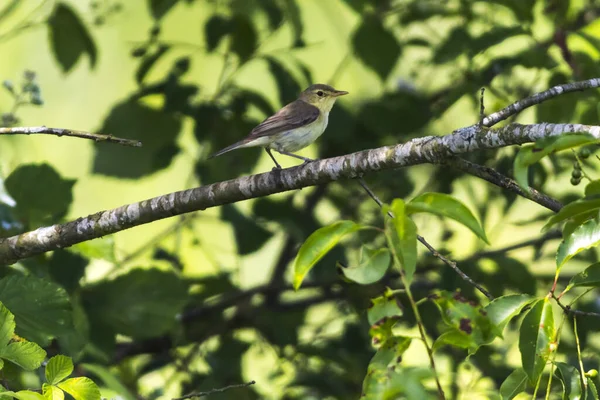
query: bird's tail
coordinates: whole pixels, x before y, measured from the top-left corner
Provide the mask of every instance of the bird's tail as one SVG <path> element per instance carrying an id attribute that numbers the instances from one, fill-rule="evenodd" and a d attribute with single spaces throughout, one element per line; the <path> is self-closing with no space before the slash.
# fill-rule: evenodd
<path id="1" fill-rule="evenodd" d="M 245 139 L 224 148 L 209 156 L 208 159 L 210 159 L 216 157 L 233 150 L 240 148 L 246 147 L 246 145 L 250 142 L 246 139 Z"/>

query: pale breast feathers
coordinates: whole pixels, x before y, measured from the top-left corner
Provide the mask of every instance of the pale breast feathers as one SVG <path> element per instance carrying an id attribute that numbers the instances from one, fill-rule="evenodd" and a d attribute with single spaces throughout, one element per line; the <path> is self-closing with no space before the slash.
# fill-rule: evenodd
<path id="1" fill-rule="evenodd" d="M 304 126 L 316 121 L 319 116 L 319 108 L 300 100 L 297 100 L 284 107 L 279 111 L 265 120 L 251 131 L 249 137 L 258 137 L 275 134 Z"/>

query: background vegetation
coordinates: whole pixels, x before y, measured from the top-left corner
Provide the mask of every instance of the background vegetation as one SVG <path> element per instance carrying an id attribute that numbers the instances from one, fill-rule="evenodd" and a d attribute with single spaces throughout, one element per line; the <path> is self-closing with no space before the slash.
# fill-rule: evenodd
<path id="1" fill-rule="evenodd" d="M 485 110 L 491 113 L 521 98 L 555 85 L 600 76 L 600 6 L 595 0 L 431 0 L 198 0 L 98 1 L 6 0 L 0 4 L 0 79 L 6 79 L 0 94 L 2 125 L 64 127 L 141 140 L 142 149 L 52 136 L 2 136 L 0 168 L 4 189 L 0 198 L 0 227 L 5 237 L 158 195 L 271 169 L 271 161 L 260 149 L 241 150 L 207 161 L 208 154 L 236 141 L 311 83 L 327 83 L 350 93 L 334 107 L 326 133 L 301 155 L 324 158 L 407 141 L 425 135 L 443 135 L 479 121 L 480 88 L 486 87 Z M 401 358 L 368 365 L 383 339 L 396 336 L 375 329 L 379 319 L 366 311 L 376 297 L 403 337 L 418 338 L 419 330 L 402 282 L 394 266 L 370 284 L 359 285 L 341 277 L 340 266 L 360 266 L 361 245 L 386 246 L 381 236 L 362 230 L 326 254 L 294 293 L 292 263 L 301 244 L 318 228 L 344 219 L 383 228 L 386 220 L 378 207 L 356 182 L 344 181 L 167 219 L 3 267 L 0 273 L 0 313 L 18 336 L 6 330 L 0 348 L 22 339 L 36 344 L 33 364 L 3 352 L 2 385 L 9 390 L 38 389 L 45 383 L 44 396 L 59 388 L 81 399 L 98 397 L 92 383 L 85 380 L 87 393 L 72 389 L 66 376 L 91 377 L 105 398 L 166 399 L 255 380 L 256 384 L 209 396 L 215 399 L 352 399 L 364 392 L 372 399 L 438 397 L 425 347 L 416 338 L 403 354 L 405 342 L 390 342 Z M 560 232 L 540 233 L 552 212 L 524 198 L 448 167 L 424 165 L 364 177 L 384 203 L 432 192 L 450 194 L 471 209 L 486 232 L 478 237 L 461 224 L 424 213 L 413 216 L 419 233 L 495 297 L 526 294 L 511 317 L 526 307 L 526 318 L 550 318 L 563 334 L 530 332 L 528 338 L 544 338 L 558 346 L 553 361 L 559 378 L 547 385 L 550 366 L 538 373 L 539 362 L 528 369 L 519 346 L 523 315 L 507 323 L 502 337 L 476 349 L 454 340 L 436 349 L 437 375 L 448 398 L 512 398 L 515 394 L 530 399 L 539 377 L 537 395 L 574 398 L 582 386 L 595 398 L 592 388 L 597 381 L 600 318 L 579 316 L 575 332 L 572 315 L 562 318 L 559 306 L 542 299 L 553 286 Z M 435 340 L 453 326 L 447 310 L 472 302 L 467 314 L 489 303 L 484 295 L 421 247 L 411 288 L 428 335 Z M 529 168 L 529 184 L 566 204 L 585 195 L 581 180 L 593 182 L 599 174 L 593 146 L 554 155 Z M 520 114 L 510 122 L 573 122 L 598 126 L 600 110 L 597 89 L 559 97 Z M 466 158 L 512 177 L 516 148 L 470 153 Z M 560 270 L 559 290 L 598 257 L 594 249 L 570 261 Z M 562 301 L 577 299 L 577 310 L 600 312 L 594 293 L 575 288 Z M 397 373 L 393 384 L 370 381 L 367 371 L 385 371 L 389 367 Z M 44 375 L 39 363 L 58 353 L 73 358 L 54 358 Z M 284 166 L 296 166 L 296 160 L 279 157 Z M 597 208 L 585 208 L 588 219 Z"/>

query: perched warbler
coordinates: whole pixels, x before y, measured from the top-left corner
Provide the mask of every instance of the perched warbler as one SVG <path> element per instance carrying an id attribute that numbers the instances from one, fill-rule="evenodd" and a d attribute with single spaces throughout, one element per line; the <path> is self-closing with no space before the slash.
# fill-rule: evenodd
<path id="1" fill-rule="evenodd" d="M 246 138 L 215 153 L 210 158 L 215 157 L 236 149 L 250 147 L 264 147 L 266 151 L 274 162 L 277 169 L 282 169 L 270 151 L 274 150 L 282 154 L 300 159 L 308 162 L 313 160 L 291 153 L 306 147 L 315 141 L 327 128 L 329 114 L 337 98 L 348 93 L 324 84 L 313 84 L 301 93 L 298 99 L 288 104 L 254 128 Z"/>

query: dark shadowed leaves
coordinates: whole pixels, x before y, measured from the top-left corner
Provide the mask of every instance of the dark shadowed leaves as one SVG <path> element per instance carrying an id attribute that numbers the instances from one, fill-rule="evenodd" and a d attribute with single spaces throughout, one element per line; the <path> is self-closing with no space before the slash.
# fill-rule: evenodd
<path id="1" fill-rule="evenodd" d="M 148 0 L 148 5 L 150 9 L 152 15 L 155 20 L 161 19 L 164 15 L 168 13 L 171 8 L 176 5 L 179 0 Z"/>
<path id="2" fill-rule="evenodd" d="M 30 224 L 52 223 L 56 222 L 66 214 L 73 199 L 72 190 L 75 181 L 64 179 L 48 164 L 42 164 L 36 165 L 28 164 L 19 167 L 9 175 L 5 182 L 5 188 L 16 202 L 16 210 L 18 215 Z"/>
<path id="3" fill-rule="evenodd" d="M 61 66 L 64 73 L 70 71 L 83 54 L 88 54 L 90 61 L 91 67 L 94 67 L 97 59 L 97 50 L 94 42 L 89 32 L 80 18 L 71 7 L 63 3 L 58 3 L 52 13 L 48 21 L 49 29 L 49 38 L 55 57 Z"/>
<path id="4" fill-rule="evenodd" d="M 394 35 L 384 27 L 382 21 L 378 18 L 374 16 L 366 16 L 354 34 L 352 40 L 353 46 L 357 56 L 364 64 L 375 71 L 383 81 L 388 77 L 401 53 L 401 49 Z"/>
<path id="5" fill-rule="evenodd" d="M 264 244 L 272 235 L 271 233 L 256 223 L 253 218 L 250 218 L 244 215 L 233 205 L 226 205 L 221 208 L 222 215 L 222 219 L 231 223 L 232 228 L 233 228 L 239 254 L 244 255 L 252 253 L 261 248 Z"/>
<path id="6" fill-rule="evenodd" d="M 555 364 L 556 368 L 555 373 L 560 380 L 563 386 L 563 398 L 568 399 L 581 399 L 582 393 L 581 381 L 581 377 L 580 373 L 578 369 L 570 365 L 563 362 L 556 362 Z"/>
<path id="7" fill-rule="evenodd" d="M 33 370 L 39 367 L 46 357 L 46 352 L 39 346 L 35 343 L 22 340 L 14 340 L 15 326 L 15 319 L 12 313 L 4 305 L 0 303 L 0 367 L 4 367 L 4 360 L 10 361 L 15 364 L 27 370 Z"/>
<path id="8" fill-rule="evenodd" d="M 574 287 L 600 287 L 600 263 L 595 263 L 586 268 L 585 270 L 575 275 L 570 281 L 566 290 L 568 290 Z"/>
<path id="9" fill-rule="evenodd" d="M 555 333 L 552 306 L 548 297 L 537 301 L 527 313 L 522 322 L 520 329 L 519 349 L 521 353 L 522 363 L 523 368 L 527 375 L 531 384 L 536 384 L 538 380 L 541 376 L 547 361 L 551 353 L 551 343 L 554 338 Z"/>
<path id="10" fill-rule="evenodd" d="M 270 73 L 272 74 L 276 81 L 279 93 L 280 104 L 285 105 L 295 100 L 304 88 L 301 87 L 299 83 L 284 65 L 280 61 L 273 57 L 266 57 Z"/>
<path id="11" fill-rule="evenodd" d="M 571 122 L 574 114 L 577 103 L 577 95 L 567 93 L 540 104 L 536 107 L 537 120 L 541 122 L 557 122 L 566 123 Z M 570 78 L 566 75 L 557 71 L 552 77 L 548 83 L 548 88 L 561 84 L 569 83 Z"/>
<path id="12" fill-rule="evenodd" d="M 52 282 L 32 276 L 24 276 L 13 274 L 0 280 L 0 301 L 14 314 L 17 325 L 16 331 L 18 335 L 42 345 L 47 345 L 50 338 L 64 334 L 72 330 L 72 309 L 68 295 L 64 289 Z"/>
<path id="13" fill-rule="evenodd" d="M 120 146 L 106 146 L 101 144 L 95 147 L 94 172 L 100 174 L 126 178 L 138 178 L 155 172 L 169 165 L 177 150 L 175 142 L 181 128 L 181 120 L 175 116 L 146 106 L 134 101 L 128 101 L 115 106 L 104 122 L 100 132 L 106 132 L 116 136 L 139 140 L 143 142 L 143 147 L 139 148 Z"/>
<path id="14" fill-rule="evenodd" d="M 138 84 L 142 84 L 145 78 L 148 73 L 159 59 L 163 56 L 172 48 L 168 45 L 161 44 L 150 54 L 146 55 L 141 61 L 135 74 L 135 79 Z"/>
<path id="15" fill-rule="evenodd" d="M 70 293 L 79 287 L 79 282 L 85 273 L 85 269 L 89 262 L 89 260 L 79 255 L 67 250 L 60 249 L 53 252 L 49 265 L 49 272 L 52 278 L 68 292 Z"/>
<path id="16" fill-rule="evenodd" d="M 230 21 L 232 32 L 232 40 L 230 49 L 239 56 L 240 60 L 243 62 L 250 58 L 257 46 L 257 35 L 254 26 L 248 16 L 242 15 L 236 15 Z"/>
<path id="17" fill-rule="evenodd" d="M 170 329 L 176 322 L 176 314 L 180 312 L 187 299 L 187 286 L 175 273 L 154 269 L 136 269 L 109 281 L 103 281 L 96 285 L 87 287 L 83 293 L 82 300 L 88 314 L 96 323 L 100 323 L 118 333 L 138 338 L 145 338 L 159 335 Z"/>
<path id="18" fill-rule="evenodd" d="M 205 32 L 205 38 L 208 50 L 213 51 L 219 44 L 222 38 L 226 36 L 231 30 L 231 21 L 227 18 L 221 15 L 214 15 L 209 19 L 204 28 Z"/>

